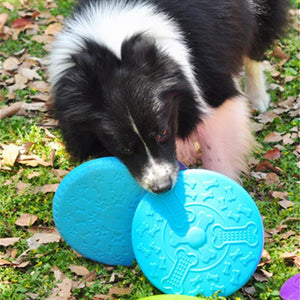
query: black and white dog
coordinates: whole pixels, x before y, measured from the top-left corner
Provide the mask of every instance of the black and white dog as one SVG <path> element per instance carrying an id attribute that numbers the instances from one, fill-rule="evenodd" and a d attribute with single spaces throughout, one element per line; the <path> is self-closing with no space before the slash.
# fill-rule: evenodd
<path id="1" fill-rule="evenodd" d="M 56 115 L 60 123 L 69 150 L 75 157 L 84 160 L 90 157 L 116 156 L 125 164 L 142 187 L 157 194 L 174 187 L 178 173 L 178 159 L 188 164 L 196 161 L 199 157 L 199 144 L 204 168 L 215 170 L 236 179 L 245 168 L 245 158 L 255 143 L 252 137 L 249 119 L 248 99 L 254 108 L 263 111 L 268 108 L 269 97 L 265 90 L 264 79 L 260 61 L 266 49 L 283 30 L 286 20 L 287 2 L 283 0 L 80 0 L 56 41 L 50 59 L 49 73 L 54 97 Z M 246 75 L 246 93 L 241 92 L 238 79 L 244 64 Z"/>

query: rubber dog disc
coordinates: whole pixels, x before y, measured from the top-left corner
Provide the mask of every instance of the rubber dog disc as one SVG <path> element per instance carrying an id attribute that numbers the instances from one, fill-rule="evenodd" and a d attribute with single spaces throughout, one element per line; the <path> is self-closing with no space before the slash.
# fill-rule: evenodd
<path id="1" fill-rule="evenodd" d="M 180 172 L 177 184 L 171 191 L 158 195 L 147 193 L 138 205 L 133 221 L 132 232 L 133 247 L 137 261 L 145 275 L 158 289 L 167 294 L 181 294 L 194 296 L 199 294 L 209 296 L 220 290 L 220 295 L 227 296 L 233 293 L 245 284 L 253 274 L 260 260 L 263 247 L 263 227 L 260 215 L 255 203 L 250 196 L 239 184 L 225 176 L 211 171 L 203 170 L 185 170 Z"/>
<path id="2" fill-rule="evenodd" d="M 117 158 L 111 157 L 106 157 L 86 162 L 79 166 L 69 173 L 63 180 L 59 186 L 53 201 L 53 212 L 54 220 L 58 230 L 63 238 L 71 247 L 84 256 L 98 262 L 110 265 L 131 265 L 134 259 L 134 255 L 131 243 L 131 228 L 133 216 L 137 205 L 145 192 L 138 184 L 131 175 L 128 170 Z"/>
<path id="3" fill-rule="evenodd" d="M 180 295 L 155 295 L 157 296 L 152 296 L 145 298 L 139 299 L 142 300 L 204 300 L 204 298 L 188 296 Z"/>
<path id="4" fill-rule="evenodd" d="M 300 299 L 300 274 L 297 274 L 287 280 L 283 285 L 280 291 L 280 297 L 284 300 L 293 300 Z"/>

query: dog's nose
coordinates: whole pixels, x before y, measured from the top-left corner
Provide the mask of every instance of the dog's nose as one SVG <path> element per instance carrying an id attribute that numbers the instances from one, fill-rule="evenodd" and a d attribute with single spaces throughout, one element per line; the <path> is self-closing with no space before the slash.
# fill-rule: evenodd
<path id="1" fill-rule="evenodd" d="M 157 193 L 162 193 L 170 190 L 172 186 L 172 181 L 170 177 L 163 179 L 156 183 L 155 183 L 150 187 L 152 192 Z"/>

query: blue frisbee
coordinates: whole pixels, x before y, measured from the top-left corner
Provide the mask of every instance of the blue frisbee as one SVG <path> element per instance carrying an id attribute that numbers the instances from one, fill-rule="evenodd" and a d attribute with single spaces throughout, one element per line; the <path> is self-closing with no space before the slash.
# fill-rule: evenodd
<path id="1" fill-rule="evenodd" d="M 138 263 L 145 275 L 158 289 L 167 294 L 187 295 L 194 296 L 200 294 L 208 297 L 217 291 L 223 296 L 229 296 L 243 286 L 253 274 L 260 260 L 263 247 L 263 227 L 260 215 L 255 203 L 247 192 L 236 182 L 221 174 L 205 170 L 185 170 L 180 172 L 177 184 L 172 191 L 157 195 L 146 193 L 137 207 L 132 226 L 132 242 L 135 255 Z"/>
<path id="2" fill-rule="evenodd" d="M 107 157 L 86 162 L 76 168 L 65 177 L 59 186 L 53 201 L 53 215 L 56 226 L 59 232 L 68 245 L 82 255 L 92 260 L 109 265 L 131 265 L 134 259 L 134 255 L 131 242 L 131 228 L 134 213 L 138 203 L 145 192 L 131 175 L 128 170 L 117 158 L 111 157 Z"/>

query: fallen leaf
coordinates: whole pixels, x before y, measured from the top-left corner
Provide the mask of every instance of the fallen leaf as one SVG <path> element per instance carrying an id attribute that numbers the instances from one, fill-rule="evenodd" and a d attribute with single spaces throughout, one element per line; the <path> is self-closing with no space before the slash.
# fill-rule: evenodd
<path id="1" fill-rule="evenodd" d="M 272 132 L 270 133 L 264 138 L 263 142 L 278 142 L 282 140 L 283 139 L 280 133 L 276 132 Z"/>
<path id="2" fill-rule="evenodd" d="M 31 238 L 27 239 L 27 243 L 30 249 L 36 249 L 42 244 L 46 244 L 54 242 L 58 242 L 61 240 L 61 236 L 59 234 L 49 233 L 35 233 Z"/>
<path id="3" fill-rule="evenodd" d="M 27 176 L 28 179 L 32 179 L 40 176 L 40 172 L 36 171 L 34 172 L 33 172 Z"/>
<path id="4" fill-rule="evenodd" d="M 29 80 L 38 79 L 39 79 L 40 81 L 41 77 L 35 70 L 28 68 L 24 67 L 19 69 L 19 74 L 20 74 Z"/>
<path id="5" fill-rule="evenodd" d="M 265 124 L 273 122 L 274 119 L 278 117 L 278 116 L 275 112 L 271 111 L 267 111 L 267 112 L 261 114 L 256 117 L 257 120 L 261 123 Z"/>
<path id="6" fill-rule="evenodd" d="M 18 157 L 20 152 L 20 148 L 16 145 L 12 144 L 7 145 L 9 146 L 4 146 L 4 149 L 2 153 L 3 161 L 3 163 L 10 166 L 14 166 L 15 163 Z"/>
<path id="7" fill-rule="evenodd" d="M 281 254 L 280 257 L 280 258 L 287 259 L 293 259 L 297 257 L 298 255 L 297 256 L 297 251 L 293 252 L 286 252 Z"/>
<path id="8" fill-rule="evenodd" d="M 10 246 L 19 241 L 20 239 L 20 237 L 16 237 L 12 238 L 0 238 L 0 245 L 5 247 Z"/>
<path id="9" fill-rule="evenodd" d="M 33 23 L 32 22 L 32 21 L 29 20 L 25 18 L 19 18 L 21 19 L 17 19 L 12 22 L 11 27 L 12 28 L 21 28 L 26 26 Z"/>
<path id="10" fill-rule="evenodd" d="M 289 232 L 284 233 L 281 235 L 281 239 L 288 239 L 290 237 L 295 235 L 297 233 L 291 230 L 287 231 Z"/>
<path id="11" fill-rule="evenodd" d="M 273 172 L 269 173 L 268 173 L 266 177 L 265 181 L 267 185 L 278 185 L 280 182 L 280 180 L 277 174 Z"/>
<path id="12" fill-rule="evenodd" d="M 130 294 L 132 292 L 133 288 L 128 287 L 124 288 L 115 287 L 115 286 L 111 288 L 110 287 L 108 295 L 112 296 L 114 295 L 118 295 L 118 296 Z"/>
<path id="13" fill-rule="evenodd" d="M 271 194 L 274 198 L 278 198 L 282 200 L 287 200 L 288 194 L 288 192 L 282 192 L 276 191 L 272 191 Z"/>
<path id="14" fill-rule="evenodd" d="M 91 271 L 93 272 L 90 272 L 87 274 L 83 276 L 83 280 L 86 282 L 92 282 L 97 276 L 97 275 L 96 271 Z"/>
<path id="15" fill-rule="evenodd" d="M 276 58 L 283 59 L 288 59 L 290 57 L 288 53 L 287 55 L 282 49 L 280 46 L 276 45 L 273 50 L 272 56 Z"/>
<path id="16" fill-rule="evenodd" d="M 8 19 L 8 13 L 4 13 L 0 14 L 0 33 L 2 32 L 3 28 L 6 23 Z"/>
<path id="17" fill-rule="evenodd" d="M 294 203 L 288 200 L 282 200 L 278 202 L 279 204 L 282 208 L 286 209 L 294 205 Z"/>
<path id="18" fill-rule="evenodd" d="M 72 286 L 72 280 L 66 277 L 66 278 L 63 279 L 61 283 L 58 283 L 56 287 L 53 290 L 51 295 L 47 298 L 44 300 L 66 300 L 70 299 Z"/>
<path id="19" fill-rule="evenodd" d="M 281 157 L 281 153 L 279 149 L 276 146 L 274 149 L 267 151 L 267 152 L 264 156 L 264 158 L 271 160 L 278 159 Z"/>
<path id="20" fill-rule="evenodd" d="M 12 263 L 10 261 L 0 258 L 0 266 L 11 265 Z"/>
<path id="21" fill-rule="evenodd" d="M 64 273 L 55 265 L 51 268 L 51 270 L 54 274 L 55 279 L 56 281 L 60 281 L 64 279 L 65 277 Z"/>
<path id="22" fill-rule="evenodd" d="M 19 195 L 23 194 L 26 189 L 31 185 L 26 183 L 25 183 L 21 181 L 17 183 L 16 188 Z"/>
<path id="23" fill-rule="evenodd" d="M 38 194 L 36 193 L 41 192 L 45 194 L 48 193 L 52 193 L 56 192 L 57 189 L 59 185 L 59 183 L 55 183 L 57 184 L 47 184 L 41 187 L 37 187 L 34 192 L 34 194 Z"/>
<path id="24" fill-rule="evenodd" d="M 4 61 L 2 66 L 5 71 L 12 71 L 18 69 L 18 67 L 20 63 L 18 59 L 14 57 L 10 57 L 8 58 Z"/>
<path id="25" fill-rule="evenodd" d="M 34 224 L 38 218 L 36 215 L 29 214 L 25 213 L 27 214 L 23 214 L 19 217 L 17 219 L 15 222 L 15 224 L 21 227 L 30 226 Z"/>
<path id="26" fill-rule="evenodd" d="M 75 265 L 69 265 L 70 270 L 74 273 L 79 276 L 85 276 L 90 273 L 88 269 L 83 266 Z"/>
<path id="27" fill-rule="evenodd" d="M 295 139 L 297 138 L 297 134 L 295 133 L 288 133 L 284 135 L 283 138 L 283 144 L 286 145 L 290 145 L 295 143 Z"/>
<path id="28" fill-rule="evenodd" d="M 62 24 L 60 23 L 54 23 L 50 24 L 46 29 L 45 32 L 46 35 L 54 35 L 58 34 L 61 30 L 62 28 Z"/>
<path id="29" fill-rule="evenodd" d="M 14 5 L 8 2 L 4 2 L 2 3 L 3 7 L 4 7 L 11 11 L 14 11 L 15 8 Z"/>
<path id="30" fill-rule="evenodd" d="M 277 174 L 277 175 L 281 175 L 282 174 L 282 170 L 278 167 L 274 167 L 271 162 L 267 161 L 263 161 L 261 162 L 256 166 L 255 171 L 258 172 L 262 172 L 268 170 L 269 170 Z"/>

